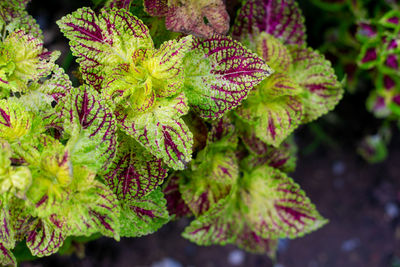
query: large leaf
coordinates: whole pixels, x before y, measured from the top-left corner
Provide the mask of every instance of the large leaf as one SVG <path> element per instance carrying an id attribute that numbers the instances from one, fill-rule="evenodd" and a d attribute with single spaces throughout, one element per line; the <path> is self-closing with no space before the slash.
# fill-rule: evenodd
<path id="1" fill-rule="evenodd" d="M 71 148 L 72 162 L 84 165 L 90 168 L 94 171 L 101 169 L 105 171 L 115 155 L 117 146 L 117 141 L 116 128 L 117 130 L 116 120 L 113 111 L 94 89 L 89 86 L 83 86 L 72 91 L 70 96 L 69 101 L 66 105 L 68 110 L 68 118 L 71 124 L 70 129 L 66 131 L 71 133 L 72 136 L 68 146 Z"/>
<path id="2" fill-rule="evenodd" d="M 252 230 L 264 238 L 274 239 L 287 237 L 292 238 L 298 237 L 315 230 L 324 225 L 328 221 L 322 218 L 309 199 L 296 183 L 284 173 L 271 167 L 264 165 L 244 173 L 241 190 L 238 195 L 242 202 L 242 209 L 245 210 L 244 216 L 249 224 Z"/>
<path id="3" fill-rule="evenodd" d="M 166 18 L 165 22 L 167 29 L 188 34 L 193 34 L 202 37 L 209 37 L 213 34 L 226 34 L 229 29 L 229 17 L 223 0 L 202 1 L 192 0 L 188 0 L 177 2 L 178 1 L 158 0 L 144 0 L 144 6 L 146 11 L 153 16 L 165 16 Z"/>
<path id="4" fill-rule="evenodd" d="M 294 46 L 290 48 L 290 49 L 293 60 L 293 65 L 289 76 L 295 80 L 303 89 L 302 100 L 304 107 L 304 113 L 303 122 L 309 122 L 318 118 L 334 108 L 342 97 L 343 91 L 342 86 L 338 80 L 332 67 L 330 62 L 317 52 L 311 49 L 301 48 Z"/>
<path id="5" fill-rule="evenodd" d="M 186 99 L 182 93 L 173 99 L 165 98 L 160 100 L 155 104 L 154 108 L 144 113 L 139 113 L 131 117 L 117 112 L 117 118 L 123 130 L 134 138 L 155 156 L 163 159 L 166 164 L 175 169 L 183 169 L 190 160 L 192 151 L 193 140 L 191 132 L 180 117 L 188 112 L 188 107 L 186 103 Z"/>
<path id="6" fill-rule="evenodd" d="M 192 51 L 185 57 L 185 79 L 184 90 L 189 102 L 202 118 L 216 118 L 220 117 L 226 112 L 238 106 L 247 95 L 250 90 L 271 74 L 271 70 L 260 57 L 246 49 L 239 43 L 227 37 L 214 36 L 214 37 L 204 40 L 197 39 L 193 46 Z"/>
<path id="7" fill-rule="evenodd" d="M 132 199 L 121 203 L 122 208 L 120 217 L 121 227 L 121 236 L 129 237 L 133 237 L 145 235 L 152 233 L 159 229 L 159 228 L 170 220 L 166 206 L 166 201 L 160 189 L 157 189 L 140 199 Z"/>
<path id="8" fill-rule="evenodd" d="M 115 158 L 104 175 L 106 182 L 116 195 L 120 201 L 126 201 L 143 197 L 152 191 L 162 183 L 167 174 L 167 170 L 164 165 L 161 159 L 156 158 L 133 140 L 129 140 L 129 137 L 125 137 L 119 144 L 118 151 Z"/>
<path id="9" fill-rule="evenodd" d="M 294 0 L 248 0 L 240 10 L 238 15 L 236 18 L 232 34 L 236 38 L 245 38 L 249 35 L 255 36 L 261 32 L 266 32 L 281 40 L 285 44 L 296 44 L 301 45 L 305 44 L 305 30 L 304 19 L 296 1 Z"/>
<path id="10" fill-rule="evenodd" d="M 73 53 L 77 58 L 84 80 L 99 90 L 106 75 L 118 64 L 130 63 L 135 53 L 142 50 L 153 49 L 153 44 L 149 34 L 148 29 L 141 21 L 124 9 L 118 10 L 102 10 L 98 16 L 89 8 L 81 8 L 71 14 L 64 17 L 57 22 L 61 30 L 70 41 L 71 48 Z"/>

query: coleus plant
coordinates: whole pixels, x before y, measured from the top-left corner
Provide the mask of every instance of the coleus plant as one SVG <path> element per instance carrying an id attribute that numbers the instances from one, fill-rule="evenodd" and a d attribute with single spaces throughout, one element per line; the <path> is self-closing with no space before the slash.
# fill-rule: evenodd
<path id="1" fill-rule="evenodd" d="M 143 10 L 137 12 L 148 22 L 166 23 L 165 28 L 150 28 L 134 14 L 141 5 L 127 1 L 108 1 L 98 13 L 87 6 L 67 15 L 57 22 L 61 30 L 70 41 L 72 53 L 76 56 L 83 82 L 79 87 L 74 87 L 63 70 L 54 63 L 60 53 L 47 51 L 43 46 L 39 28 L 25 10 L 27 1 L 14 1 L 0 4 L 2 19 L 0 87 L 3 96 L 0 101 L 1 187 L 0 262 L 5 265 L 16 265 L 12 251 L 16 243 L 24 240 L 34 256 L 46 256 L 57 252 L 67 238 L 75 236 L 90 236 L 97 233 L 114 238 L 142 236 L 153 232 L 172 219 L 187 215 L 195 218 L 182 235 L 201 245 L 232 243 L 250 251 L 274 255 L 279 239 L 299 237 L 324 225 L 326 221 L 296 183 L 286 175 L 295 167 L 295 146 L 289 135 L 300 125 L 316 119 L 333 108 L 341 98 L 342 89 L 328 61 L 317 52 L 306 46 L 304 20 L 294 0 L 250 0 L 240 9 L 232 31 L 232 37 L 227 36 L 229 18 L 222 1 L 143 1 Z M 162 41 L 166 36 L 178 38 Z M 182 32 L 175 35 L 168 30 Z"/>

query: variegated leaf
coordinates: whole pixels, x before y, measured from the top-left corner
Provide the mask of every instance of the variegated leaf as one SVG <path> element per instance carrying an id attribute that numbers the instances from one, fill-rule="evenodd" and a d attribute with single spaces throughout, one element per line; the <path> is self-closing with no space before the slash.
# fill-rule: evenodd
<path id="1" fill-rule="evenodd" d="M 99 182 L 95 181 L 89 188 L 80 190 L 81 191 L 75 193 L 66 207 L 67 211 L 63 213 L 67 215 L 70 230 L 68 234 L 71 235 L 83 235 L 87 236 L 99 232 L 106 236 L 113 237 L 118 241 L 120 237 L 120 224 L 119 220 L 120 212 L 120 207 L 117 198 L 109 188 Z"/>
<path id="2" fill-rule="evenodd" d="M 133 237 L 146 235 L 154 232 L 170 220 L 166 206 L 166 201 L 160 189 L 159 188 L 140 199 L 131 199 L 121 204 L 122 207 L 120 219 L 121 227 L 121 236 L 128 237 Z"/>
<path id="3" fill-rule="evenodd" d="M 193 141 L 192 134 L 188 128 L 180 117 L 187 113 L 189 108 L 186 103 L 186 99 L 182 93 L 176 97 L 172 99 L 167 98 L 161 99 L 156 103 L 154 108 L 144 113 L 139 113 L 131 117 L 117 112 L 117 119 L 121 127 L 125 132 L 133 137 L 156 157 L 162 158 L 167 165 L 175 169 L 183 169 L 191 159 Z"/>
<path id="4" fill-rule="evenodd" d="M 38 24 L 33 17 L 28 14 L 26 10 L 26 5 L 28 1 L 24 1 L 9 0 L 5 1 L 0 1 L 0 28 L 1 26 L 1 20 L 6 25 L 5 28 L 8 32 L 12 32 L 18 29 L 21 29 L 33 36 L 42 40 L 43 39 L 42 32 Z M 2 34 L 0 32 L 0 37 Z"/>
<path id="5" fill-rule="evenodd" d="M 289 51 L 282 41 L 276 38 L 270 34 L 263 32 L 255 37 L 255 39 L 257 54 L 261 56 L 265 61 L 270 66 L 277 72 L 286 72 L 289 70 L 292 63 L 292 59 Z"/>
<path id="6" fill-rule="evenodd" d="M 172 40 L 163 43 L 147 64 L 152 78 L 152 87 L 153 85 L 158 97 L 169 97 L 175 95 L 181 91 L 184 80 L 183 67 L 184 67 L 182 63 L 183 58 L 192 45 L 192 36 L 187 36 L 178 41 Z"/>
<path id="7" fill-rule="evenodd" d="M 34 229 L 27 233 L 26 238 L 26 243 L 32 254 L 32 255 L 41 257 L 44 256 L 48 256 L 55 253 L 62 245 L 67 235 L 65 225 L 65 221 L 61 221 L 55 216 L 50 216 L 50 219 L 35 219 L 34 225 Z"/>
<path id="8" fill-rule="evenodd" d="M 301 48 L 294 46 L 290 48 L 290 49 L 293 60 L 293 64 L 290 75 L 303 89 L 302 100 L 304 107 L 304 111 L 303 122 L 309 122 L 318 118 L 334 108 L 342 97 L 343 93 L 342 85 L 338 81 L 330 62 L 317 52 L 311 49 Z"/>
<path id="9" fill-rule="evenodd" d="M 250 90 L 271 74 L 271 69 L 266 65 L 262 59 L 245 48 L 239 43 L 227 37 L 213 36 L 213 37 L 202 41 L 198 39 L 195 42 L 192 51 L 185 57 L 185 79 L 184 90 L 190 104 L 204 118 L 219 118 L 226 112 L 237 107 L 246 96 Z"/>
<path id="10" fill-rule="evenodd" d="M 61 30 L 70 41 L 71 48 L 73 53 L 77 58 L 84 80 L 96 89 L 100 88 L 105 77 L 117 64 L 129 64 L 137 52 L 143 50 L 153 49 L 153 43 L 151 39 L 147 28 L 140 20 L 124 9 L 102 10 L 98 16 L 89 8 L 81 8 L 71 14 L 64 17 L 57 22 Z"/>
<path id="11" fill-rule="evenodd" d="M 31 35 L 26 33 L 22 30 L 17 30 L 8 35 L 5 39 L 0 49 L 6 51 L 1 53 L 1 57 L 6 60 L 7 66 L 7 74 L 0 77 L 1 79 L 0 87 L 8 89 L 15 92 L 26 92 L 28 89 L 28 82 L 33 81 L 38 81 L 40 78 L 45 77 L 50 74 L 55 65 L 54 63 L 60 53 L 58 52 L 50 52 L 45 49 L 41 40 Z"/>
<path id="12" fill-rule="evenodd" d="M 17 266 L 17 262 L 15 257 L 11 251 L 7 248 L 0 242 L 0 264 L 3 266 Z"/>
<path id="13" fill-rule="evenodd" d="M 10 142 L 12 142 L 20 138 L 29 133 L 32 123 L 33 118 L 31 114 L 26 110 L 22 102 L 15 97 L 4 99 L 0 100 L 0 138 L 4 139 Z"/>
<path id="14" fill-rule="evenodd" d="M 119 200 L 123 202 L 143 197 L 152 191 L 161 184 L 167 175 L 167 171 L 161 159 L 155 157 L 147 151 L 135 141 L 128 137 L 126 137 L 120 142 L 116 156 L 112 163 L 104 174 L 105 180 L 108 185 L 116 195 Z"/>
<path id="15" fill-rule="evenodd" d="M 222 199 L 229 195 L 233 186 L 238 178 L 239 174 L 239 170 L 237 160 L 234 151 L 213 152 L 212 148 L 208 149 L 207 148 L 201 152 L 196 160 L 192 161 L 192 170 L 189 172 L 184 172 L 180 181 L 179 189 L 185 202 L 189 207 L 195 216 L 201 215 Z"/>
<path id="16" fill-rule="evenodd" d="M 72 136 L 68 146 L 71 148 L 72 162 L 86 166 L 94 171 L 102 170 L 106 170 L 108 165 L 111 163 L 115 155 L 117 146 L 117 134 L 116 136 L 117 124 L 113 111 L 94 89 L 86 85 L 73 90 L 70 95 L 66 106 L 68 110 L 67 117 L 71 124 L 71 128 L 77 127 L 79 129 L 73 129 L 67 130 Z"/>
<path id="17" fill-rule="evenodd" d="M 285 238 L 285 237 L 294 238 L 298 237 L 315 230 L 327 223 L 326 219 L 322 218 L 310 200 L 295 182 L 284 173 L 269 166 L 264 165 L 244 173 L 242 184 L 238 197 L 241 201 L 244 212 L 244 216 L 250 227 L 257 234 L 264 238 L 270 239 Z"/>
<path id="18" fill-rule="evenodd" d="M 179 2 L 180 3 L 166 0 L 144 0 L 144 5 L 146 12 L 153 16 L 164 16 L 166 17 L 165 21 L 167 29 L 188 34 L 192 34 L 201 37 L 209 37 L 213 34 L 221 34 L 223 35 L 227 33 L 229 29 L 229 17 L 223 0 L 201 1 L 193 1 L 187 0 Z"/>
<path id="19" fill-rule="evenodd" d="M 238 109 L 237 108 L 236 113 L 245 124 L 243 127 L 254 127 L 255 136 L 268 144 L 278 147 L 293 131 L 293 130 L 299 126 L 302 118 L 303 108 L 302 104 L 298 96 L 285 96 L 269 99 L 268 97 L 264 97 L 254 94 Z"/>
<path id="20" fill-rule="evenodd" d="M 174 219 L 178 219 L 182 217 L 191 215 L 192 213 L 190 209 L 186 204 L 182 197 L 182 195 L 179 190 L 179 182 L 181 178 L 181 174 L 178 172 L 174 172 L 168 179 L 163 189 L 164 196 L 167 202 L 167 209 L 170 215 L 174 215 Z"/>
<path id="21" fill-rule="evenodd" d="M 245 38 L 249 35 L 255 36 L 259 33 L 264 32 L 268 33 L 281 40 L 285 44 L 296 44 L 301 45 L 305 44 L 305 30 L 304 19 L 296 1 L 292 0 L 248 0 L 240 10 L 235 22 L 232 33 L 233 37 L 238 39 Z"/>

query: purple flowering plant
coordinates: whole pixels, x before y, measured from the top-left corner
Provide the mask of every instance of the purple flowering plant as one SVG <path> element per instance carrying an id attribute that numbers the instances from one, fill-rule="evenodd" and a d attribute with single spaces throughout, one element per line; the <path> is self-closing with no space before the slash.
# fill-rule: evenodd
<path id="1" fill-rule="evenodd" d="M 231 28 L 224 0 L 184 0 L 106 1 L 99 10 L 84 6 L 56 22 L 68 41 L 79 66 L 83 84 L 75 88 L 64 70 L 54 63 L 60 52 L 50 52 L 43 47 L 43 36 L 35 21 L 26 11 L 27 0 L 9 0 L 0 2 L 0 87 L 1 91 L 0 110 L 0 264 L 17 265 L 13 252 L 17 243 L 24 243 L 34 256 L 42 257 L 56 253 L 69 237 L 103 235 L 118 240 L 122 237 L 136 237 L 152 233 L 171 220 L 186 216 L 194 218 L 183 232 L 184 237 L 200 245 L 233 244 L 248 251 L 274 256 L 279 239 L 300 237 L 323 226 L 327 221 L 320 214 L 302 189 L 287 174 L 295 169 L 296 147 L 290 134 L 301 125 L 313 121 L 333 109 L 342 97 L 343 90 L 329 61 L 317 51 L 307 46 L 303 14 L 295 0 L 248 0 L 243 3 Z"/>

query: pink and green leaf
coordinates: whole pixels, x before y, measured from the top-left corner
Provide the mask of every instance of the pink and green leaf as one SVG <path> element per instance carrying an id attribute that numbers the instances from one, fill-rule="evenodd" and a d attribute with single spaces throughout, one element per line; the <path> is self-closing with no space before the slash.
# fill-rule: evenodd
<path id="1" fill-rule="evenodd" d="M 153 49 L 153 43 L 150 37 L 148 29 L 142 22 L 126 10 L 122 9 L 102 10 L 98 16 L 89 8 L 81 8 L 71 14 L 64 17 L 57 22 L 61 30 L 70 41 L 71 48 L 73 53 L 77 58 L 84 80 L 96 89 L 100 89 L 103 81 L 116 65 L 121 64 L 129 64 L 136 51 Z"/>
<path id="2" fill-rule="evenodd" d="M 28 14 L 26 10 L 26 6 L 29 1 L 13 1 L 10 0 L 6 1 L 0 1 L 0 20 L 2 20 L 6 26 L 7 31 L 12 32 L 18 29 L 21 29 L 33 36 L 40 39 L 43 39 L 42 32 L 38 24 L 33 17 Z"/>
<path id="3" fill-rule="evenodd" d="M 86 85 L 73 90 L 66 105 L 67 109 L 68 119 L 71 125 L 67 131 L 71 133 L 71 140 L 68 142 L 71 149 L 72 157 L 71 159 L 73 163 L 78 163 L 96 171 L 100 169 L 105 170 L 115 156 L 117 145 L 117 134 L 116 136 L 117 124 L 113 111 L 108 105 L 94 89 Z"/>
<path id="4" fill-rule="evenodd" d="M 159 229 L 162 225 L 166 224 L 170 219 L 166 206 L 166 201 L 161 190 L 158 188 L 147 195 L 139 199 L 131 199 L 120 204 L 122 207 L 120 218 L 121 228 L 121 236 L 126 237 L 134 237 L 146 235 L 154 232 Z"/>
<path id="5" fill-rule="evenodd" d="M 192 147 L 193 143 L 193 135 L 180 117 L 187 113 L 189 108 L 186 103 L 187 101 L 182 93 L 176 97 L 171 99 L 167 98 L 163 98 L 156 102 L 154 108 L 144 113 L 138 113 L 131 116 L 126 115 L 117 112 L 117 119 L 121 128 L 129 135 L 133 137 L 151 153 L 158 158 L 162 158 L 168 166 L 177 169 L 184 169 L 185 165 L 191 160 Z"/>
<path id="6" fill-rule="evenodd" d="M 148 152 L 135 141 L 128 137 L 124 137 L 119 144 L 116 156 L 106 172 L 104 173 L 104 177 L 109 187 L 114 193 L 120 201 L 124 202 L 143 197 L 148 194 L 160 185 L 164 180 L 167 175 L 167 170 L 164 165 L 162 160 L 157 158 Z"/>
<path id="7" fill-rule="evenodd" d="M 311 49 L 300 48 L 295 46 L 290 48 L 293 61 L 293 65 L 289 76 L 293 78 L 302 88 L 303 92 L 301 96 L 304 108 L 303 122 L 310 122 L 325 114 L 337 105 L 343 94 L 343 89 L 341 83 L 338 81 L 330 62 L 324 58 L 321 54 Z"/>
<path id="8" fill-rule="evenodd" d="M 155 53 L 148 63 L 148 68 L 150 71 L 150 75 L 152 78 L 152 85 L 156 91 L 157 96 L 162 97 L 169 97 L 175 95 L 181 91 L 184 81 L 183 58 L 192 45 L 192 36 L 188 36 L 178 40 L 171 40 L 163 43 L 159 49 Z"/>
<path id="9" fill-rule="evenodd" d="M 229 29 L 229 17 L 223 0 L 202 1 L 188 0 L 176 2 L 165 0 L 145 0 L 144 5 L 146 12 L 153 16 L 161 16 L 166 17 L 165 21 L 167 29 L 177 32 L 182 32 L 186 34 L 192 34 L 201 37 L 209 37 L 214 34 L 220 34 L 225 35 Z"/>
<path id="10" fill-rule="evenodd" d="M 48 256 L 57 252 L 62 245 L 67 235 L 65 226 L 65 221 L 61 221 L 55 216 L 51 216 L 47 219 L 35 219 L 35 221 L 31 224 L 34 225 L 33 229 L 26 234 L 26 243 L 32 254 L 32 255 L 41 257 Z"/>
<path id="11" fill-rule="evenodd" d="M 296 238 L 315 230 L 327 223 L 326 219 L 322 218 L 310 200 L 295 182 L 284 173 L 271 167 L 264 165 L 244 173 L 242 184 L 238 197 L 240 199 L 244 216 L 250 227 L 253 231 L 262 237 L 267 239 L 288 238 Z"/>
<path id="12" fill-rule="evenodd" d="M 218 153 L 205 149 L 198 157 L 195 161 L 192 161 L 192 168 L 191 172 L 184 173 L 180 181 L 179 189 L 185 202 L 189 207 L 195 216 L 201 215 L 210 209 L 214 205 L 229 195 L 239 175 L 239 168 L 235 153 L 232 151 L 226 151 Z M 207 155 L 204 154 L 205 151 Z"/>
<path id="13" fill-rule="evenodd" d="M 66 207 L 67 211 L 65 212 L 68 219 L 68 223 L 70 228 L 69 235 L 83 235 L 87 236 L 99 232 L 106 236 L 113 237 L 117 240 L 119 240 L 120 234 L 120 224 L 119 220 L 120 212 L 120 207 L 117 198 L 109 188 L 99 182 L 95 181 L 87 189 L 83 189 L 75 193 Z"/>
<path id="14" fill-rule="evenodd" d="M 237 116 L 243 121 L 244 125 L 243 127 L 254 127 L 255 136 L 267 144 L 277 147 L 300 125 L 303 113 L 303 106 L 299 97 L 297 96 L 285 96 L 274 98 L 262 96 L 256 92 L 249 97 L 240 108 L 236 110 Z M 263 88 L 259 88 L 259 92 L 263 92 Z"/>
<path id="15" fill-rule="evenodd" d="M 0 264 L 3 266 L 17 266 L 17 262 L 15 257 L 11 251 L 5 246 L 0 242 Z"/>
<path id="16" fill-rule="evenodd" d="M 296 0 L 248 0 L 240 10 L 233 27 L 232 36 L 237 39 L 245 38 L 249 35 L 255 37 L 258 33 L 265 32 L 281 40 L 285 45 L 290 44 L 305 45 L 305 31 L 304 18 Z"/>
<path id="17" fill-rule="evenodd" d="M 175 218 L 173 219 L 178 219 L 182 217 L 192 215 L 190 208 L 186 204 L 182 197 L 182 195 L 179 189 L 179 182 L 182 176 L 180 172 L 174 172 L 168 179 L 163 189 L 164 196 L 167 202 L 167 209 L 169 214 Z"/>
<path id="18" fill-rule="evenodd" d="M 32 121 L 33 120 L 32 115 L 26 109 L 23 103 L 15 97 L 4 99 L 0 100 L 0 138 L 4 139 L 10 142 L 12 142 L 28 134 L 31 129 Z"/>
<path id="19" fill-rule="evenodd" d="M 8 55 L 5 62 L 3 64 L 8 63 L 7 68 L 10 69 L 10 63 L 13 66 L 12 71 L 8 71 L 7 77 L 1 76 L 1 81 L 0 86 L 8 89 L 14 92 L 26 92 L 28 89 L 28 82 L 37 81 L 41 78 L 45 77 L 51 73 L 55 65 L 55 60 L 59 57 L 59 52 L 50 52 L 45 49 L 41 40 L 31 35 L 26 33 L 22 30 L 17 30 L 8 35 L 1 46 L 0 50 L 4 51 L 7 53 L 2 52 L 1 56 L 3 61 L 5 60 L 4 56 Z"/>
<path id="20" fill-rule="evenodd" d="M 226 112 L 237 107 L 247 96 L 248 92 L 265 78 L 269 76 L 272 72 L 268 65 L 259 57 L 245 48 L 239 43 L 227 37 L 213 36 L 213 37 L 202 41 L 198 39 L 194 43 L 192 51 L 185 57 L 185 79 L 184 90 L 189 102 L 194 109 L 199 113 L 201 117 L 211 119 L 220 117 Z"/>
<path id="21" fill-rule="evenodd" d="M 292 63 L 292 59 L 289 51 L 282 41 L 276 38 L 273 35 L 263 32 L 255 37 L 255 39 L 257 54 L 261 56 L 269 66 L 270 66 L 277 72 L 286 72 L 289 70 Z"/>

